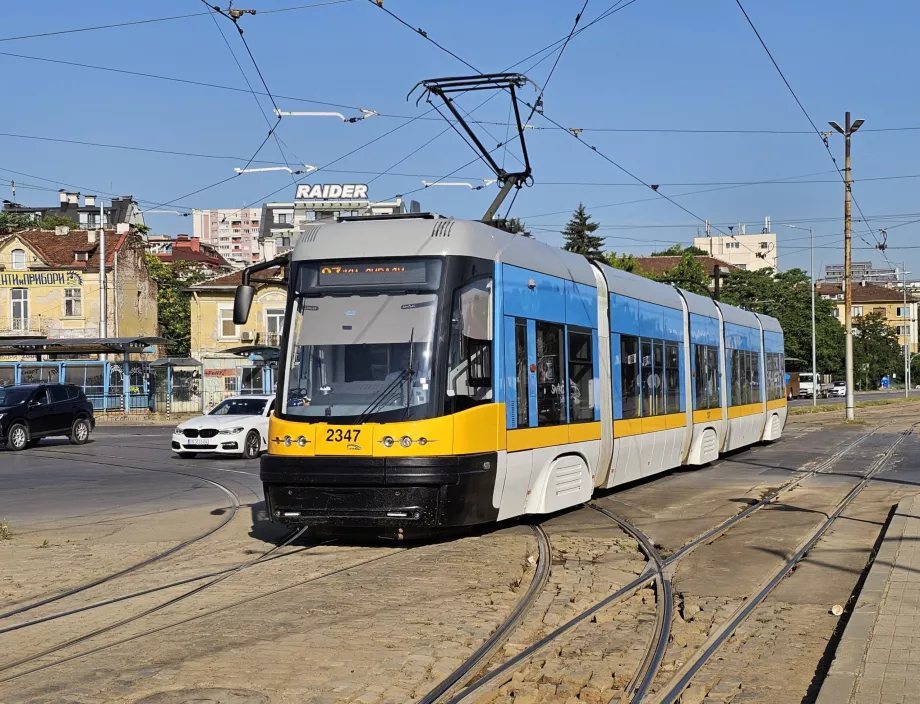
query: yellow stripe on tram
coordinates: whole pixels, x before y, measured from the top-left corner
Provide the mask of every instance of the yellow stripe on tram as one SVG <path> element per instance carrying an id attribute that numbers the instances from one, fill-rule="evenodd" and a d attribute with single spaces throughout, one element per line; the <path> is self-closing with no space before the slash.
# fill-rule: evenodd
<path id="1" fill-rule="evenodd" d="M 749 404 L 737 406 L 732 406 L 728 408 L 728 418 L 733 419 L 763 413 L 763 405 L 760 403 L 756 403 L 752 404 Z"/>
<path id="2" fill-rule="evenodd" d="M 632 419 L 614 420 L 614 437 L 626 437 L 662 431 L 686 426 L 686 413 L 678 413 Z"/>

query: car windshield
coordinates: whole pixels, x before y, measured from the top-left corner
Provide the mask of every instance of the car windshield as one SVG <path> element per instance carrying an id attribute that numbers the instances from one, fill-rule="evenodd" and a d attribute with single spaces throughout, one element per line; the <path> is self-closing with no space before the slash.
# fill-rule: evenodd
<path id="1" fill-rule="evenodd" d="M 301 297 L 297 301 L 291 336 L 290 371 L 286 379 L 285 411 L 291 415 L 351 420 L 365 413 L 401 412 L 406 418 L 418 418 L 428 405 L 431 380 L 431 358 L 438 298 L 436 294 L 395 293 L 382 295 Z"/>
<path id="2" fill-rule="evenodd" d="M 264 399 L 231 398 L 223 401 L 207 414 L 219 416 L 228 415 L 235 416 L 260 415 L 264 412 L 267 401 Z"/>
<path id="3" fill-rule="evenodd" d="M 836 387 L 842 387 L 846 385 L 846 382 L 844 381 L 838 381 L 834 383 L 835 388 Z"/>
<path id="4" fill-rule="evenodd" d="M 0 387 L 0 406 L 11 406 L 16 405 L 25 401 L 29 398 L 34 391 L 34 388 Z"/>

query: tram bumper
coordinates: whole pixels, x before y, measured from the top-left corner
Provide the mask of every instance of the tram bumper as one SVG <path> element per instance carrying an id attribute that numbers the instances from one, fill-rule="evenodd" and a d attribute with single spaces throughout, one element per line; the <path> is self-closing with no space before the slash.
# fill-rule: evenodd
<path id="1" fill-rule="evenodd" d="M 492 501 L 496 479 L 497 452 L 441 457 L 389 458 L 361 457 L 299 457 L 262 455 L 260 474 L 271 519 L 275 523 L 345 528 L 399 528 L 426 529 L 468 526 L 497 520 L 498 512 Z"/>

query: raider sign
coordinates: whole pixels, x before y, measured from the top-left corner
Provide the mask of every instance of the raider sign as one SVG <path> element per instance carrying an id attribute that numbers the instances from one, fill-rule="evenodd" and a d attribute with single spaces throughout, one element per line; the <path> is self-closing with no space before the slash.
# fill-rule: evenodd
<path id="1" fill-rule="evenodd" d="M 368 186 L 363 184 L 302 184 L 297 187 L 295 199 L 302 200 L 306 199 L 343 200 L 367 200 L 367 192 Z"/>

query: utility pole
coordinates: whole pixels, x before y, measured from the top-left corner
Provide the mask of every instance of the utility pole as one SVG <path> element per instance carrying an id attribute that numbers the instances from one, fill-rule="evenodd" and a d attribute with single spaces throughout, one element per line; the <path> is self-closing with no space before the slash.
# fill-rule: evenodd
<path id="1" fill-rule="evenodd" d="M 855 420 L 853 342 L 852 317 L 852 246 L 851 187 L 852 182 L 851 171 L 851 135 L 857 131 L 865 121 L 859 118 L 852 124 L 849 110 L 845 115 L 845 127 L 843 128 L 836 122 L 829 122 L 830 126 L 845 137 L 845 157 L 844 180 L 845 185 L 844 222 L 845 237 L 844 244 L 844 273 L 843 284 L 844 288 L 845 338 L 846 420 L 850 421 Z"/>
<path id="2" fill-rule="evenodd" d="M 105 243 L 105 225 L 104 202 L 100 197 L 100 205 L 99 256 L 100 268 L 99 272 L 100 286 L 100 314 L 99 337 L 103 338 L 107 337 L 107 285 L 105 261 L 106 256 Z"/>
<path id="3" fill-rule="evenodd" d="M 906 272 L 906 263 L 902 263 L 902 287 L 903 297 L 902 322 L 905 323 L 902 327 L 904 331 L 903 339 L 905 398 L 909 397 L 910 375 L 910 360 L 911 318 L 907 305 Z"/>

